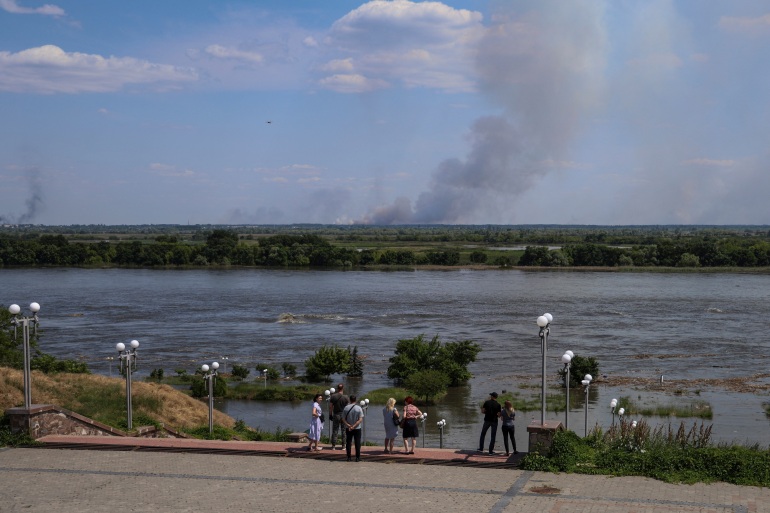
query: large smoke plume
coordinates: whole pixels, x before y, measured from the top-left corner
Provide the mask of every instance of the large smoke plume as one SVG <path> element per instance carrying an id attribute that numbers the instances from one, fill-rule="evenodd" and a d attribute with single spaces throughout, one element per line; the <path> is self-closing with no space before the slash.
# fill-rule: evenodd
<path id="1" fill-rule="evenodd" d="M 373 224 L 445 223 L 471 223 L 480 217 L 498 222 L 512 222 L 510 211 L 502 210 L 516 197 L 529 189 L 566 157 L 571 143 L 588 111 L 596 106 L 603 87 L 602 79 L 607 43 L 600 20 L 603 14 L 603 3 L 591 1 L 560 2 L 544 1 L 537 3 L 537 10 L 520 13 L 514 10 L 520 2 L 507 3 L 508 12 L 497 12 L 477 50 L 477 67 L 480 89 L 502 110 L 499 116 L 482 117 L 474 122 L 469 132 L 470 151 L 464 159 L 452 158 L 442 161 L 434 171 L 429 188 L 420 194 L 414 203 L 408 198 L 398 198 L 393 204 L 375 208 L 359 222 Z"/>

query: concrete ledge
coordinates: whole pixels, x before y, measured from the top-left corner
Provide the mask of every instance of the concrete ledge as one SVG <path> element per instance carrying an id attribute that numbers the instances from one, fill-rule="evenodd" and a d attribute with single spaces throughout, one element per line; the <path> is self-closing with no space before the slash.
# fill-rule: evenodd
<path id="1" fill-rule="evenodd" d="M 97 436 L 120 437 L 163 438 L 188 438 L 188 436 L 176 430 L 162 426 L 139 426 L 134 434 L 112 427 L 79 414 L 57 406 L 48 404 L 49 405 L 32 405 L 29 409 L 22 407 L 9 408 L 6 412 L 10 419 L 11 431 L 15 433 L 27 432 L 34 440 L 49 435 Z"/>
<path id="2" fill-rule="evenodd" d="M 306 433 L 295 432 L 288 435 L 288 438 L 290 442 L 297 443 L 304 443 L 308 442 L 308 434 Z"/>

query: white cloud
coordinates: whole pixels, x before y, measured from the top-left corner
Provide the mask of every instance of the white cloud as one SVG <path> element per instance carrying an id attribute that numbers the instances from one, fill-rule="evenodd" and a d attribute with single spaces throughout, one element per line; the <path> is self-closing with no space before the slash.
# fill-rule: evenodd
<path id="1" fill-rule="evenodd" d="M 0 0 L 0 8 L 10 13 L 17 14 L 36 14 L 47 15 L 57 17 L 63 16 L 66 14 L 64 10 L 56 5 L 48 4 L 35 8 L 24 7 L 20 6 L 17 0 Z"/>
<path id="2" fill-rule="evenodd" d="M 770 34 L 770 14 L 766 14 L 758 17 L 730 17 L 724 16 L 719 19 L 719 27 L 727 31 L 737 33 L 742 33 L 752 35 Z"/>
<path id="3" fill-rule="evenodd" d="M 456 9 L 439 2 L 414 2 L 407 0 L 386 1 L 374 0 L 357 8 L 335 22 L 324 42 L 329 49 L 338 56 L 319 68 L 322 71 L 336 73 L 341 62 L 353 67 L 341 73 L 319 79 L 320 86 L 342 92 L 361 92 L 399 83 L 406 87 L 423 87 L 451 91 L 474 91 L 474 78 L 473 57 L 476 44 L 484 33 L 481 13 L 463 9 Z"/>
<path id="4" fill-rule="evenodd" d="M 197 74 L 194 70 L 127 57 L 103 57 L 99 55 L 65 51 L 55 45 L 46 45 L 13 53 L 4 51 L 0 52 L 0 91 L 50 94 L 58 93 L 109 92 L 121 90 L 125 85 L 138 84 L 153 84 L 166 87 L 170 84 L 197 80 Z"/>
<path id="5" fill-rule="evenodd" d="M 336 74 L 331 76 L 325 77 L 318 82 L 324 88 L 343 93 L 359 93 L 372 91 L 389 87 L 389 85 L 386 81 L 379 79 L 371 79 L 359 74 Z"/>
<path id="6" fill-rule="evenodd" d="M 243 61 L 251 63 L 259 63 L 263 62 L 264 58 L 260 53 L 256 52 L 240 50 L 240 49 L 233 47 L 226 47 L 219 45 L 210 45 L 205 50 L 206 53 L 212 57 L 224 59 L 231 59 Z"/>
<path id="7" fill-rule="evenodd" d="M 345 59 L 335 59 L 324 64 L 321 68 L 322 71 L 334 73 L 343 72 L 352 72 L 354 68 L 353 62 L 351 58 L 347 58 Z"/>

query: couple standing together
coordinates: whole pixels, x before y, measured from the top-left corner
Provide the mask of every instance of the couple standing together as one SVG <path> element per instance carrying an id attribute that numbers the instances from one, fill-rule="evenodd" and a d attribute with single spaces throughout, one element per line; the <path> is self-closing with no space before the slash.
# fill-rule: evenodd
<path id="1" fill-rule="evenodd" d="M 352 395 L 348 397 L 344 393 L 344 384 L 339 383 L 336 392 L 330 396 L 329 403 L 329 412 L 332 422 L 332 431 L 331 440 L 332 450 L 336 450 L 337 437 L 344 434 L 344 436 L 340 436 L 341 448 L 346 451 L 347 457 L 347 461 L 351 461 L 351 444 L 355 445 L 355 461 L 360 462 L 362 425 L 364 418 L 364 411 L 356 402 L 356 396 Z"/>
<path id="2" fill-rule="evenodd" d="M 510 456 L 509 447 L 509 437 L 511 442 L 514 455 L 518 453 L 516 447 L 514 422 L 515 418 L 515 411 L 511 402 L 506 400 L 503 407 L 497 401 L 498 394 L 492 391 L 489 398 L 482 406 L 481 411 L 484 415 L 484 421 L 478 448 L 478 452 L 484 452 L 484 444 L 487 431 L 491 428 L 491 434 L 488 452 L 491 455 L 495 454 L 494 450 L 498 425 L 498 421 L 502 420 L 502 433 L 506 452 L 506 456 Z"/>

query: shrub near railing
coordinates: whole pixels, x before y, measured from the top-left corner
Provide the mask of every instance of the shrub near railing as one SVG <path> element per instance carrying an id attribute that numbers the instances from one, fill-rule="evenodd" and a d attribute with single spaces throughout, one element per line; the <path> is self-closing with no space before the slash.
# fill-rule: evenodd
<path id="1" fill-rule="evenodd" d="M 634 429 L 626 422 L 614 426 L 605 433 L 599 428 L 594 429 L 586 438 L 581 439 L 574 432 L 564 431 L 556 434 L 548 456 L 529 454 L 523 458 L 521 468 L 529 470 L 557 471 L 621 476 L 628 475 L 646 476 L 668 482 L 681 482 L 688 483 L 721 481 L 741 485 L 770 486 L 770 451 L 756 446 L 749 447 L 736 445 L 711 445 L 711 426 L 695 425 L 687 431 L 683 422 L 677 430 L 667 425 L 652 429 L 642 420 Z"/>

